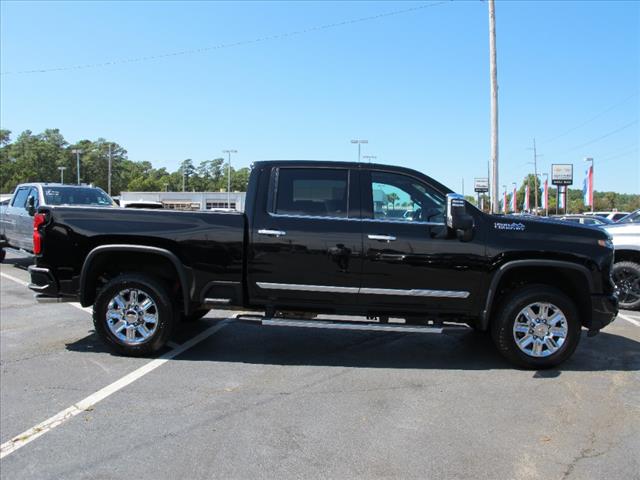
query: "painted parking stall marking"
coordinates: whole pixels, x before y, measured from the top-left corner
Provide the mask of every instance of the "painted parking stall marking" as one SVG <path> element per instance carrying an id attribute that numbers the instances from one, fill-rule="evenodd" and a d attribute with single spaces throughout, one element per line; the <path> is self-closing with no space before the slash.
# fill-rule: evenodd
<path id="1" fill-rule="evenodd" d="M 187 350 L 216 333 L 234 320 L 226 319 L 213 326 L 158 358 L 151 361 L 107 386 L 90 395 L 64 410 L 6 442 L 0 446 L 0 460 L 10 454 L 79 414 L 89 409 L 101 401 L 156 369 L 168 361 L 183 353 Z"/>
<path id="2" fill-rule="evenodd" d="M 627 315 L 620 313 L 617 316 L 636 326 L 640 327 L 640 321 L 632 318 Z"/>
<path id="3" fill-rule="evenodd" d="M 6 278 L 23 286 L 26 287 L 30 284 L 27 282 L 2 272 L 0 276 Z M 88 313 L 92 313 L 92 309 L 88 307 L 83 307 L 77 302 L 59 302 L 67 304 L 84 311 Z"/>

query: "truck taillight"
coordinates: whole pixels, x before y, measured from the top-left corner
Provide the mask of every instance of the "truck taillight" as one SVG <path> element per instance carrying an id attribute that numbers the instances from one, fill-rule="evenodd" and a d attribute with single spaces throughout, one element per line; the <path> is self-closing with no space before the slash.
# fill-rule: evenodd
<path id="1" fill-rule="evenodd" d="M 37 213 L 34 215 L 33 226 L 33 248 L 34 254 L 40 254 L 42 250 L 42 236 L 38 228 L 43 225 L 46 221 L 46 215 L 43 213 Z"/>

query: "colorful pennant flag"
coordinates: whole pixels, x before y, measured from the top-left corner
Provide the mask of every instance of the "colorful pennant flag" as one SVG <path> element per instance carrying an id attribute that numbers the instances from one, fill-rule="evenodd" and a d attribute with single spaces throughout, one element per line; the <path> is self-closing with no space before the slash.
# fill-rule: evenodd
<path id="1" fill-rule="evenodd" d="M 586 172 L 585 177 L 583 184 L 583 190 L 584 206 L 593 206 L 593 165 L 590 165 Z"/>

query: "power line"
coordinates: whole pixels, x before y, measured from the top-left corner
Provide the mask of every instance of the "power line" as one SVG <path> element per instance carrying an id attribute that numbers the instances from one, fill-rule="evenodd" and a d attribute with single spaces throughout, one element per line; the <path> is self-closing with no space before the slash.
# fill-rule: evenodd
<path id="1" fill-rule="evenodd" d="M 562 153 L 567 153 L 583 147 L 589 145 L 590 145 L 621 131 L 633 125 L 638 123 L 638 120 L 635 120 L 621 127 L 601 136 L 571 148 Z"/>
<path id="2" fill-rule="evenodd" d="M 568 134 L 597 119 L 612 110 L 623 104 L 628 100 L 633 97 L 639 94 L 635 92 L 622 100 L 610 106 L 596 115 L 581 123 L 571 128 L 556 136 L 539 143 L 549 143 Z"/>
<path id="3" fill-rule="evenodd" d="M 198 54 L 216 50 L 241 46 L 282 39 L 314 32 L 390 17 L 417 11 L 451 2 L 452 0 L 442 0 L 434 3 L 419 5 L 414 7 L 363 17 L 311 27 L 301 30 L 292 31 L 229 43 L 225 43 L 212 46 L 198 48 L 166 53 L 154 55 L 94 63 L 48 68 L 25 70 L 14 72 L 0 72 L 0 75 L 13 75 L 22 74 L 45 73 L 103 67 L 125 64 L 143 62 L 160 59 L 180 56 Z"/>

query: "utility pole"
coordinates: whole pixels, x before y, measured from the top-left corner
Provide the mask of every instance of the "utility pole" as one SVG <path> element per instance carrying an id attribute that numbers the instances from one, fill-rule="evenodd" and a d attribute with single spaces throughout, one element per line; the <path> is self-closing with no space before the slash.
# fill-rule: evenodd
<path id="1" fill-rule="evenodd" d="M 185 192 L 185 187 L 186 173 L 183 169 L 183 178 L 182 187 L 182 191 Z"/>
<path id="2" fill-rule="evenodd" d="M 370 164 L 372 159 L 373 160 L 377 159 L 377 156 L 371 155 L 363 155 L 362 158 L 369 160 L 369 162 Z"/>
<path id="3" fill-rule="evenodd" d="M 462 194 L 464 198 L 464 177 L 462 177 Z"/>
<path id="4" fill-rule="evenodd" d="M 498 174 L 498 162 L 499 158 L 498 145 L 498 95 L 497 72 L 496 49 L 495 12 L 494 0 L 488 0 L 489 10 L 489 38 L 490 60 L 491 109 L 491 150 L 492 172 L 492 184 L 494 188 L 492 192 L 492 213 L 497 213 L 498 195 L 497 187 L 499 183 Z"/>
<path id="5" fill-rule="evenodd" d="M 358 146 L 358 163 L 362 162 L 361 161 L 361 144 L 368 144 L 368 140 L 364 140 L 352 139 L 351 142 L 353 144 L 357 144 Z"/>
<path id="6" fill-rule="evenodd" d="M 110 197 L 111 195 L 111 190 L 112 170 L 112 147 L 111 143 L 109 143 L 108 148 L 108 193 Z"/>
<path id="7" fill-rule="evenodd" d="M 537 181 L 538 177 L 537 170 L 537 154 L 535 138 L 533 140 L 533 146 L 534 180 L 535 189 L 534 193 L 535 203 L 535 207 L 534 209 L 537 214 L 538 204 L 538 188 Z"/>
<path id="8" fill-rule="evenodd" d="M 77 165 L 77 184 L 80 185 L 80 154 L 83 153 L 82 150 L 78 149 L 73 149 L 72 148 L 71 153 L 76 155 Z"/>
<path id="9" fill-rule="evenodd" d="M 231 154 L 233 153 L 237 153 L 237 150 L 223 150 L 223 153 L 227 153 L 228 155 L 228 170 L 227 201 L 227 208 L 230 208 L 230 200 L 231 178 Z"/>
<path id="10" fill-rule="evenodd" d="M 58 168 L 59 172 L 60 170 L 61 180 L 61 184 L 64 184 L 64 170 L 68 167 L 60 166 Z"/>

